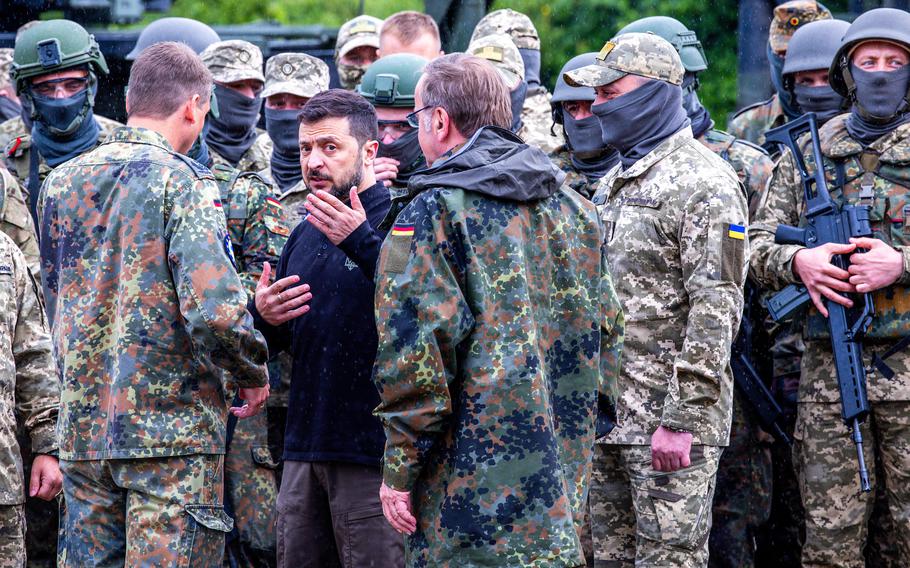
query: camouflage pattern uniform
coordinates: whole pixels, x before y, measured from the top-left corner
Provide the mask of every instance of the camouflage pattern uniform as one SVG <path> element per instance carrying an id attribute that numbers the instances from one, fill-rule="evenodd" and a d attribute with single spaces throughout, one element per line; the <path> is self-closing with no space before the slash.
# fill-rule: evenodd
<path id="1" fill-rule="evenodd" d="M 26 260 L 13 241 L 4 235 L 0 235 L 0 303 L 3 307 L 3 321 L 0 327 L 0 340 L 3 355 L 0 359 L 3 371 L 0 375 L 0 436 L 2 451 L 0 455 L 0 568 L 24 568 L 26 559 L 24 502 L 27 478 L 23 476 L 23 464 L 17 440 L 17 417 L 29 436 L 33 454 L 57 454 L 57 444 L 55 433 L 59 402 L 59 385 L 44 309 L 38 293 L 38 284 L 28 268 Z"/>
<path id="2" fill-rule="evenodd" d="M 303 179 L 293 187 L 279 196 L 279 199 L 283 208 L 285 221 L 289 230 L 292 231 L 300 224 L 307 212 L 305 207 L 306 197 L 309 193 L 309 189 L 306 186 Z"/>
<path id="3" fill-rule="evenodd" d="M 233 525 L 222 506 L 225 428 L 232 388 L 265 386 L 267 348 L 246 310 L 247 295 L 233 265 L 231 243 L 214 178 L 208 170 L 172 149 L 164 137 L 148 129 L 125 127 L 115 130 L 102 146 L 56 168 L 42 185 L 39 212 L 47 233 L 41 241 L 44 285 L 63 390 L 58 431 L 67 508 L 62 566 L 81 566 L 125 561 L 126 565 L 194 565 L 204 562 L 219 563 L 225 535 Z M 111 213 L 106 207 L 114 190 L 120 207 Z M 231 369 L 230 385 L 221 369 Z"/>
<path id="4" fill-rule="evenodd" d="M 592 199 L 595 189 L 583 174 L 577 171 L 571 161 L 571 152 L 566 145 L 562 145 L 554 151 L 549 154 L 550 159 L 553 164 L 566 174 L 565 184 L 578 193 L 588 199 Z"/>
<path id="5" fill-rule="evenodd" d="M 263 55 L 257 46 L 242 40 L 228 40 L 212 44 L 201 53 L 200 57 L 211 72 L 213 80 L 219 83 L 228 83 L 250 79 L 257 80 L 264 83 L 263 66 Z M 209 146 L 209 152 L 214 164 L 221 164 L 236 168 L 241 171 L 258 172 L 269 166 L 272 150 L 272 142 L 265 131 L 257 128 L 258 137 L 242 156 L 235 166 Z"/>
<path id="6" fill-rule="evenodd" d="M 276 469 L 278 465 L 269 448 L 267 414 L 263 412 L 255 416 L 242 420 L 230 419 L 235 425 L 225 459 L 224 477 L 229 513 L 233 517 L 235 530 L 229 539 L 228 553 L 240 564 L 274 564 L 277 537 L 275 532 L 277 489 Z M 282 209 L 271 188 L 255 173 L 240 171 L 225 165 L 214 165 L 212 170 L 219 192 L 237 270 L 249 300 L 253 299 L 264 261 L 276 267 L 282 249 L 290 232 L 284 223 Z"/>
<path id="7" fill-rule="evenodd" d="M 593 206 L 563 185 L 547 197 L 532 201 L 500 199 L 460 187 L 435 187 L 432 170 L 411 179 L 412 201 L 402 210 L 382 247 L 376 279 L 376 314 L 379 344 L 374 376 L 382 401 L 376 411 L 387 433 L 383 472 L 386 485 L 412 494 L 418 529 L 407 540 L 407 566 L 584 566 L 579 540 L 586 496 L 598 392 L 601 404 L 611 408 L 622 340 L 622 317 L 601 251 L 601 234 Z M 486 127 L 473 140 L 498 136 L 519 142 L 500 128 Z M 525 261 L 528 257 L 540 259 L 534 271 Z"/>
<path id="8" fill-rule="evenodd" d="M 798 28 L 810 22 L 832 18 L 831 12 L 814 0 L 791 0 L 775 7 L 769 34 L 769 43 L 772 50 L 779 53 L 786 53 L 789 41 Z M 738 112 L 728 123 L 727 131 L 735 137 L 760 145 L 764 144 L 764 133 L 768 130 L 784 125 L 788 119 L 781 106 L 778 94 L 775 93 L 770 99 L 746 107 Z"/>
<path id="9" fill-rule="evenodd" d="M 801 371 L 794 454 L 806 516 L 806 539 L 803 550 L 802 565 L 864 566 L 863 549 L 875 494 L 858 492 L 855 449 L 841 420 L 836 374 L 825 322 L 813 307 L 806 321 L 806 346 Z M 876 312 L 864 346 L 865 354 L 881 353 L 909 332 L 906 286 L 910 283 L 910 240 L 904 231 L 910 178 L 910 125 L 904 124 L 869 146 L 870 152 L 880 152 L 879 165 L 872 174 L 874 197 L 870 218 L 875 236 L 904 254 L 904 273 L 895 284 L 872 295 Z M 897 374 L 889 380 L 871 373 L 866 382 L 873 415 L 862 427 L 866 444 L 864 448 L 873 486 L 880 472 L 874 456 L 881 456 L 889 505 L 897 526 L 894 537 L 904 559 L 910 558 L 910 533 L 906 522 L 910 500 L 910 431 L 906 425 L 910 410 L 910 351 L 901 351 L 886 361 Z M 778 224 L 803 225 L 804 202 L 800 180 L 790 153 L 786 150 L 775 169 L 768 191 L 759 208 L 750 235 L 754 242 L 751 265 L 753 275 L 772 290 L 798 280 L 792 271 L 792 261 L 800 246 L 774 244 L 774 232 Z M 832 119 L 819 130 L 826 175 L 834 200 L 856 204 L 865 171 L 859 162 L 864 149 L 845 129 L 847 114 Z M 815 167 L 810 156 L 806 158 L 811 175 Z M 842 190 L 838 179 L 846 180 Z"/>
<path id="10" fill-rule="evenodd" d="M 362 15 L 345 22 L 340 28 L 337 35 L 334 59 L 342 89 L 354 90 L 359 83 L 368 66 L 349 65 L 341 63 L 341 58 L 350 51 L 358 47 L 367 46 L 379 49 L 379 36 L 383 20 L 372 16 Z"/>
<path id="11" fill-rule="evenodd" d="M 709 545 L 711 566 L 734 566 L 744 568 L 753 565 L 756 533 L 761 526 L 768 521 L 770 515 L 772 488 L 772 469 L 770 447 L 771 437 L 760 428 L 753 411 L 734 388 L 732 422 L 729 446 L 724 451 L 718 470 L 715 495 L 712 506 L 712 524 Z M 746 192 L 750 219 L 754 212 L 772 174 L 774 163 L 763 149 L 719 130 L 709 129 L 697 140 L 732 166 Z"/>
<path id="12" fill-rule="evenodd" d="M 547 153 L 556 152 L 565 142 L 563 133 L 557 129 L 551 130 L 553 123 L 551 111 L 551 95 L 543 84 L 529 86 L 522 110 L 521 117 L 524 126 L 518 134 L 527 143 L 537 146 Z M 532 50 L 540 53 L 540 39 L 532 20 L 526 15 L 511 9 L 500 9 L 489 13 L 478 22 L 472 34 L 471 41 L 494 34 L 508 34 L 518 49 Z"/>
<path id="13" fill-rule="evenodd" d="M 26 262 L 33 275 L 40 275 L 40 253 L 35 228 L 23 192 L 13 176 L 0 164 L 0 230 L 11 238 L 25 256 Z"/>

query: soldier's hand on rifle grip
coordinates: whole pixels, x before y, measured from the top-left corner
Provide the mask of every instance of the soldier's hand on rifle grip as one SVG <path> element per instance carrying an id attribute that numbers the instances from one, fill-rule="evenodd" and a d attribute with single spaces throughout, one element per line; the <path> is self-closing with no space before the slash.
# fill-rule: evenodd
<path id="1" fill-rule="evenodd" d="M 805 286 L 813 303 L 822 315 L 828 316 L 822 297 L 847 307 L 852 307 L 853 301 L 837 292 L 844 292 L 853 293 L 857 291 L 850 282 L 850 273 L 837 267 L 830 262 L 835 254 L 847 254 L 853 252 L 856 248 L 856 244 L 847 244 L 829 243 L 818 247 L 803 249 L 797 252 L 793 259 L 792 270 Z"/>
<path id="2" fill-rule="evenodd" d="M 872 238 L 854 238 L 850 241 L 857 247 L 867 251 L 851 255 L 849 271 L 850 276 L 849 280 L 858 293 L 870 293 L 889 286 L 898 280 L 902 274 L 904 269 L 902 253 L 880 240 Z"/>

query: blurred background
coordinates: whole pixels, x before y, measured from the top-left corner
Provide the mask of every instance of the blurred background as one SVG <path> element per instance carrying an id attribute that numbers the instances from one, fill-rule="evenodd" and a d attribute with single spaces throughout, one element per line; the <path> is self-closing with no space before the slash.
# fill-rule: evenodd
<path id="1" fill-rule="evenodd" d="M 439 21 L 446 52 L 464 50 L 474 25 L 487 11 L 506 7 L 526 13 L 536 24 L 542 43 L 542 80 L 551 89 L 561 65 L 575 54 L 599 50 L 615 31 L 637 18 L 654 15 L 673 16 L 694 30 L 705 48 L 710 68 L 701 75 L 700 100 L 720 122 L 739 107 L 770 97 L 771 91 L 765 47 L 774 0 L 524 0 L 100 0 L 0 0 L 4 7 L 0 19 L 0 46 L 12 46 L 18 26 L 32 19 L 69 18 L 80 22 L 96 35 L 113 70 L 107 85 L 103 84 L 98 112 L 115 118 L 122 114 L 122 87 L 125 83 L 129 65 L 122 58 L 130 50 L 143 26 L 159 17 L 180 16 L 197 19 L 215 27 L 223 39 L 243 38 L 260 46 L 265 56 L 284 51 L 305 51 L 325 59 L 331 68 L 336 27 L 362 12 L 382 18 L 401 10 L 425 11 Z M 823 2 L 838 18 L 851 20 L 864 10 L 884 6 L 908 9 L 909 0 L 872 1 L 844 0 Z"/>

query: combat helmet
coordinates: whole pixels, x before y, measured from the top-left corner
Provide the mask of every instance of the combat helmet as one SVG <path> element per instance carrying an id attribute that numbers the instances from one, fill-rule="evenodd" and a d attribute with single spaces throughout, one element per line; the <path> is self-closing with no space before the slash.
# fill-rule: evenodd
<path id="1" fill-rule="evenodd" d="M 840 46 L 842 37 L 850 26 L 848 22 L 835 19 L 827 19 L 810 22 L 796 30 L 789 42 L 787 55 L 782 70 L 785 87 L 789 89 L 793 87 L 794 74 L 799 72 L 817 70 L 828 70 Z"/>
<path id="2" fill-rule="evenodd" d="M 598 87 L 609 84 L 631 74 L 651 79 L 667 82 L 681 87 L 685 70 L 679 55 L 672 44 L 655 34 L 634 32 L 614 37 L 606 43 L 595 58 L 595 64 L 582 67 L 564 74 L 565 82 L 571 86 Z"/>
<path id="3" fill-rule="evenodd" d="M 566 73 L 587 66 L 596 64 L 597 52 L 590 52 L 573 57 L 565 64 L 559 73 L 551 100 L 552 116 L 554 123 L 563 124 L 562 101 L 587 101 L 594 102 L 596 94 L 593 88 L 582 86 L 571 86 L 567 84 L 564 77 Z"/>
<path id="4" fill-rule="evenodd" d="M 15 84 L 17 94 L 29 97 L 29 79 L 39 76 L 83 65 L 89 67 L 90 83 L 89 98 L 93 100 L 97 78 L 96 73 L 109 74 L 108 66 L 95 38 L 80 25 L 72 21 L 59 19 L 42 22 L 24 31 L 15 42 L 13 62 L 10 72 L 11 81 Z"/>
<path id="5" fill-rule="evenodd" d="M 910 13 L 902 10 L 890 8 L 877 8 L 861 14 L 848 28 L 829 68 L 829 81 L 834 91 L 856 104 L 861 113 L 865 113 L 861 103 L 855 99 L 855 83 L 850 69 L 852 53 L 857 46 L 865 41 L 876 40 L 886 41 L 900 45 L 910 53 Z M 905 109 L 910 103 L 910 87 L 905 95 Z"/>
<path id="6" fill-rule="evenodd" d="M 380 58 L 367 69 L 356 91 L 375 106 L 386 107 L 413 108 L 415 104 L 415 93 L 417 84 L 428 61 L 424 58 L 413 54 L 401 53 Z"/>
<path id="7" fill-rule="evenodd" d="M 708 66 L 704 50 L 694 31 L 690 30 L 681 22 L 673 18 L 664 16 L 653 16 L 636 20 L 619 30 L 616 35 L 618 36 L 629 33 L 652 33 L 666 40 L 675 48 L 679 55 L 686 72 L 696 73 L 706 70 Z"/>
<path id="8" fill-rule="evenodd" d="M 154 21 L 144 28 L 140 34 L 136 44 L 126 57 L 127 60 L 135 60 L 144 49 L 156 43 L 172 41 L 185 43 L 198 54 L 211 44 L 222 41 L 216 31 L 206 24 L 190 18 L 174 17 L 168 17 Z"/>

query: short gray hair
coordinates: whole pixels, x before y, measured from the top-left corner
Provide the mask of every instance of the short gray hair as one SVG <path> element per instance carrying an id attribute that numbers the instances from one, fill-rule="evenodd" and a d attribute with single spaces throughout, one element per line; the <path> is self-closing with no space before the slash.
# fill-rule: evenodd
<path id="1" fill-rule="evenodd" d="M 512 118 L 510 94 L 498 71 L 486 61 L 478 57 L 460 53 L 454 53 L 443 56 L 432 61 L 425 67 L 421 83 L 421 98 L 424 105 L 444 108 L 457 129 L 463 136 L 469 138 L 484 125 L 494 125 L 507 129 L 511 127 Z"/>
<path id="2" fill-rule="evenodd" d="M 211 98 L 212 84 L 212 75 L 197 54 L 185 44 L 174 42 L 160 42 L 147 47 L 133 63 L 130 73 L 127 96 L 129 110 L 127 115 L 159 119 L 164 119 L 170 116 L 195 95 L 200 95 L 200 105 Z"/>

